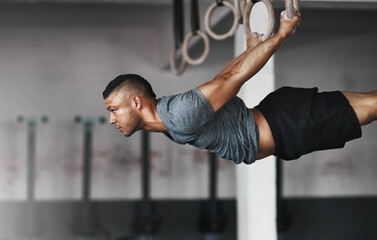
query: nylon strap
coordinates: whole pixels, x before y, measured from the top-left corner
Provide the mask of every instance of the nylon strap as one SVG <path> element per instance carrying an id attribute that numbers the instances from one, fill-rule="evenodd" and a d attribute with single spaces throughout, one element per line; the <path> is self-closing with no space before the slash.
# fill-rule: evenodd
<path id="1" fill-rule="evenodd" d="M 200 26 L 199 18 L 198 7 L 198 0 L 191 0 L 191 31 L 193 35 L 196 35 L 197 30 L 199 30 Z"/>
<path id="2" fill-rule="evenodd" d="M 174 41 L 176 48 L 180 48 L 178 47 L 182 44 L 184 36 L 183 37 L 184 31 L 184 26 L 183 17 L 184 19 L 183 10 L 183 0 L 172 0 L 173 2 L 173 19 Z"/>

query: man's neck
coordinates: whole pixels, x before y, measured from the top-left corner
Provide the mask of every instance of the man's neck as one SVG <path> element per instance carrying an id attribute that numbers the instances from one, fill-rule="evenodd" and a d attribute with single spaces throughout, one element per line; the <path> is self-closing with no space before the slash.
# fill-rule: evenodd
<path id="1" fill-rule="evenodd" d="M 157 111 L 157 103 L 158 103 L 157 99 L 145 99 L 143 104 L 144 104 L 145 109 L 143 112 L 143 117 L 142 115 L 143 123 L 144 123 L 142 129 L 146 131 L 153 132 L 157 132 L 168 133 L 168 132 L 159 115 Z"/>

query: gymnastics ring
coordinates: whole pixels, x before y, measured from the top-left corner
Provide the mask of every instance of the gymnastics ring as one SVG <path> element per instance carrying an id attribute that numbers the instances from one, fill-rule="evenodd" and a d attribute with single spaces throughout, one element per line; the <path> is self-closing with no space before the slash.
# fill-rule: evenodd
<path id="1" fill-rule="evenodd" d="M 243 22 L 243 14 L 246 4 L 246 0 L 235 0 L 235 7 L 238 15 L 237 16 L 239 23 L 240 24 L 244 23 Z"/>
<path id="2" fill-rule="evenodd" d="M 257 0 L 264 3 L 267 8 L 267 9 L 269 16 L 269 25 L 267 31 L 264 35 L 262 39 L 262 41 L 264 41 L 272 36 L 274 28 L 275 21 L 275 17 L 274 10 L 273 6 L 270 0 Z M 250 17 L 251 11 L 254 5 L 252 1 L 250 1 L 246 6 L 243 18 L 244 28 L 245 34 L 248 36 L 252 34 L 250 28 Z"/>
<path id="3" fill-rule="evenodd" d="M 175 60 L 177 52 L 180 49 L 175 46 L 172 49 L 170 57 L 170 63 L 171 71 L 177 76 L 181 75 L 183 72 L 187 64 L 184 58 L 185 57 L 182 57 L 180 65 L 178 69 L 176 67 Z"/>
<path id="4" fill-rule="evenodd" d="M 300 11 L 299 6 L 299 0 L 285 0 L 285 8 L 286 6 L 287 15 L 289 19 L 293 19 L 294 15 L 295 16 L 297 10 L 298 12 Z"/>
<path id="5" fill-rule="evenodd" d="M 233 36 L 238 26 L 237 12 L 236 9 L 233 4 L 227 1 L 228 0 L 223 0 L 222 2 L 223 4 L 231 9 L 234 15 L 234 19 L 233 24 L 230 30 L 226 33 L 220 35 L 216 33 L 211 29 L 210 22 L 210 18 L 213 12 L 218 5 L 216 2 L 211 5 L 207 10 L 204 18 L 204 22 L 207 33 L 214 39 L 217 40 L 223 40 L 229 37 Z"/>
<path id="6" fill-rule="evenodd" d="M 193 59 L 189 56 L 188 51 L 189 42 L 193 36 L 192 32 L 189 32 L 186 36 L 183 43 L 182 49 L 182 53 L 184 58 L 186 62 L 192 65 L 198 65 L 204 62 L 207 57 L 208 57 L 210 45 L 210 42 L 207 35 L 203 32 L 201 30 L 197 30 L 196 33 L 198 35 L 203 38 L 205 46 L 203 54 L 197 59 Z"/>

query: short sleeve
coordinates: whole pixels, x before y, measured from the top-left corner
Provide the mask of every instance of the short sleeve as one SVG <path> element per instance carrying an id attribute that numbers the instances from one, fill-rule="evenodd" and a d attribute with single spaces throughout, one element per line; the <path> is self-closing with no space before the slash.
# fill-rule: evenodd
<path id="1" fill-rule="evenodd" d="M 185 142 L 189 142 L 192 137 L 206 125 L 210 120 L 214 118 L 215 113 L 212 107 L 204 95 L 196 88 L 187 92 L 173 96 L 165 97 L 158 99 L 157 111 L 161 119 L 168 130 L 173 140 L 181 143 Z"/>

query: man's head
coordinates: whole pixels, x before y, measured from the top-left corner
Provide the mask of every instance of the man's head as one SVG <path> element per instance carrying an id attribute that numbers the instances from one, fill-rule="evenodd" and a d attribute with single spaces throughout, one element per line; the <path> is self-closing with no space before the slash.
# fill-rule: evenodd
<path id="1" fill-rule="evenodd" d="M 126 136 L 131 136 L 133 133 L 142 128 L 143 121 L 140 115 L 143 105 L 143 99 L 154 98 L 155 100 L 156 96 L 149 82 L 139 75 L 133 74 L 126 74 L 116 77 L 114 80 L 110 81 L 106 88 L 103 92 L 103 96 L 107 110 L 110 112 L 110 118 L 109 123 L 114 125 Z"/>

